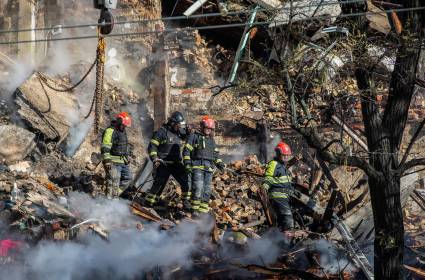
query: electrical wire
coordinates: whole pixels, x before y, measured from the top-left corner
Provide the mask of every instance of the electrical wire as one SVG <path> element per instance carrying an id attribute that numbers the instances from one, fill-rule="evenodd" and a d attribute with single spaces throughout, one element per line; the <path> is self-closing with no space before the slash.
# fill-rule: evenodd
<path id="1" fill-rule="evenodd" d="M 159 21 L 189 20 L 191 19 L 204 18 L 223 16 L 221 13 L 209 13 L 207 14 L 200 14 L 188 16 L 174 16 L 151 19 L 134 20 L 114 22 L 114 25 L 130 24 L 135 23 L 147 23 Z M 39 31 L 56 30 L 60 27 L 56 26 L 57 27 L 48 27 L 29 29 L 2 30 L 0 30 L 0 34 L 5 33 L 11 33 L 28 32 Z M 70 29 L 92 27 L 96 27 L 108 25 L 109 24 L 105 24 L 94 23 L 92 24 L 82 24 L 76 25 L 60 26 L 61 29 Z M 245 14 L 250 14 L 253 10 L 243 10 L 239 11 L 228 12 L 226 16 Z M 258 9 L 258 12 L 278 11 L 282 11 L 284 8 L 273 8 L 265 9 L 267 8 Z M 307 5 L 303 6 L 295 6 L 291 8 L 296 9 L 310 8 L 317 7 L 317 5 Z M 322 3 L 321 6 L 341 5 L 341 2 L 330 2 L 328 3 Z M 346 4 L 364 2 L 364 0 L 351 0 L 343 3 Z"/>
<path id="2" fill-rule="evenodd" d="M 250 24 L 247 23 L 238 23 L 234 24 L 210 25 L 203 26 L 178 28 L 165 29 L 161 31 L 156 30 L 154 31 L 134 32 L 126 33 L 120 33 L 105 35 L 105 37 L 115 37 L 134 36 L 154 34 L 170 33 L 177 32 L 182 32 L 200 30 L 224 29 L 227 28 L 244 27 Z M 420 6 L 422 7 L 399 9 L 387 10 L 376 12 L 364 12 L 360 13 L 344 14 L 336 16 L 326 16 L 308 17 L 304 19 L 300 19 L 299 21 L 303 21 L 322 18 L 326 19 L 330 18 L 345 17 L 353 17 L 363 15 L 390 13 L 394 11 L 403 12 L 425 10 L 425 6 Z M 28 40 L 4 42 L 0 42 L 0 45 L 5 45 L 27 43 L 36 43 L 40 42 L 61 41 L 72 40 L 89 39 L 98 38 L 98 35 L 89 35 L 87 36 L 75 36 L 69 37 L 44 39 Z M 274 20 L 272 21 L 258 22 L 254 22 L 251 26 L 258 26 L 271 24 L 275 24 L 280 22 L 287 23 L 287 20 L 282 21 Z"/>

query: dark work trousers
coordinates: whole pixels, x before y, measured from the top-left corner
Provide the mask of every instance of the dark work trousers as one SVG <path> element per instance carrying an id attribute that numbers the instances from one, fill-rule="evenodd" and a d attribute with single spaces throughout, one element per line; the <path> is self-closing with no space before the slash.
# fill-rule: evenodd
<path id="1" fill-rule="evenodd" d="M 290 199 L 291 195 L 290 196 L 291 191 L 284 188 L 272 188 L 269 192 L 270 201 L 277 215 L 278 223 L 279 228 L 284 231 L 287 230 L 293 230 L 294 226 L 294 222 Z"/>
<path id="2" fill-rule="evenodd" d="M 117 164 L 113 163 L 110 170 L 106 172 L 107 178 L 107 196 L 110 197 L 118 197 L 120 193 L 128 187 L 132 179 L 132 175 L 128 165 L 124 164 Z"/>
<path id="3" fill-rule="evenodd" d="M 192 172 L 192 189 L 193 187 L 192 196 L 192 207 L 193 211 L 204 213 L 209 213 L 209 203 L 211 192 L 211 185 L 213 174 L 213 172 L 200 169 L 194 168 Z"/>
<path id="4" fill-rule="evenodd" d="M 188 200 L 188 197 L 190 197 L 190 192 L 189 177 L 185 169 L 183 164 L 179 162 L 175 163 L 169 163 L 165 165 L 161 164 L 156 170 L 154 177 L 154 181 L 152 186 L 147 197 L 150 204 L 154 204 L 163 191 L 169 179 L 170 175 L 172 175 L 180 185 L 183 193 L 184 198 Z"/>

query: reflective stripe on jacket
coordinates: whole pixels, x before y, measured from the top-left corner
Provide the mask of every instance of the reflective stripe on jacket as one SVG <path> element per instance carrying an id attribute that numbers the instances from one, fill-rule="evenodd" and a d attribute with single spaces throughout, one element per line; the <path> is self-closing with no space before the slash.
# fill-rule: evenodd
<path id="1" fill-rule="evenodd" d="M 291 188 L 291 177 L 284 164 L 276 159 L 272 159 L 267 165 L 265 173 L 265 178 L 263 186 L 268 190 L 268 189 L 272 188 L 276 189 L 283 188 Z"/>
<path id="2" fill-rule="evenodd" d="M 182 160 L 181 152 L 183 136 L 178 132 L 176 133 L 171 131 L 171 129 L 168 125 L 164 125 L 156 131 L 149 144 L 148 149 L 148 153 L 151 159 L 159 158 L 165 161 L 178 162 Z"/>
<path id="3" fill-rule="evenodd" d="M 123 164 L 126 162 L 126 158 L 128 155 L 128 142 L 127 135 L 125 131 L 121 131 L 112 127 L 109 127 L 104 131 L 102 139 L 101 151 L 103 160 Z"/>
<path id="4" fill-rule="evenodd" d="M 206 170 L 212 172 L 216 164 L 217 164 L 223 161 L 219 157 L 219 152 L 213 137 L 208 137 L 198 132 L 190 135 L 185 146 L 183 150 L 183 159 L 185 164 L 190 164 L 193 168 Z"/>

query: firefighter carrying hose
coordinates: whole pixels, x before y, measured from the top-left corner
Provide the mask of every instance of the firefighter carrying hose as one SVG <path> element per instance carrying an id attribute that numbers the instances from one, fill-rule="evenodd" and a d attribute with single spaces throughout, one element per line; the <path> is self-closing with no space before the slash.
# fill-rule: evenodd
<path id="1" fill-rule="evenodd" d="M 102 139 L 101 151 L 103 159 L 103 163 L 107 177 L 107 189 L 106 194 L 109 199 L 118 197 L 123 190 L 127 188 L 131 181 L 131 173 L 129 167 L 128 154 L 129 156 L 128 147 L 128 140 L 125 128 L 131 126 L 131 118 L 127 112 L 122 112 L 114 116 L 116 118 L 111 122 L 111 126 L 104 131 Z"/>
<path id="2" fill-rule="evenodd" d="M 276 157 L 268 163 L 266 169 L 263 187 L 267 190 L 269 198 L 278 218 L 278 226 L 284 231 L 291 231 L 294 227 L 294 223 L 292 211 L 290 203 L 290 198 L 293 191 L 293 187 L 291 183 L 291 177 L 286 167 L 286 163 L 288 162 L 292 155 L 291 149 L 288 144 L 281 142 L 275 147 Z"/>
<path id="3" fill-rule="evenodd" d="M 145 199 L 145 205 L 150 206 L 154 206 L 158 201 L 159 197 L 163 191 L 171 174 L 175 178 L 182 188 L 183 194 L 183 205 L 185 210 L 189 211 L 191 207 L 190 202 L 190 198 L 191 194 L 190 190 L 189 177 L 182 162 L 181 150 L 183 145 L 183 141 L 187 138 L 188 130 L 185 125 L 185 120 L 181 112 L 174 112 L 166 123 L 159 129 L 154 134 L 148 147 L 148 153 L 154 165 L 155 170 L 154 177 L 154 181 L 151 189 Z"/>
<path id="4" fill-rule="evenodd" d="M 209 117 L 203 117 L 201 124 L 201 131 L 190 135 L 184 148 L 183 153 L 185 167 L 188 173 L 192 173 L 192 208 L 194 215 L 198 215 L 209 212 L 209 203 L 211 192 L 211 185 L 213 173 L 216 167 L 222 171 L 225 167 L 222 161 L 218 156 L 218 150 L 213 135 L 215 128 L 215 121 Z"/>

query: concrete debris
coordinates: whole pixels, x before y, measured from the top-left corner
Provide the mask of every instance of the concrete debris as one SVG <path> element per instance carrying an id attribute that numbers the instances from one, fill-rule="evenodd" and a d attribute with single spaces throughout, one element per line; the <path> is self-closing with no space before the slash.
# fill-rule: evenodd
<path id="1" fill-rule="evenodd" d="M 21 161 L 17 163 L 16 164 L 10 165 L 8 167 L 10 171 L 18 173 L 30 173 L 30 171 L 32 166 L 32 162 L 30 161 Z"/>
<path id="2" fill-rule="evenodd" d="M 312 18 L 316 17 L 320 20 L 329 17 L 329 20 L 332 24 L 336 19 L 339 14 L 340 16 L 341 10 L 340 5 L 335 5 L 335 1 L 329 0 L 320 0 L 308 1 L 302 0 L 304 1 L 293 1 L 287 2 L 283 5 L 282 9 L 278 15 L 273 18 L 273 22 L 268 27 L 272 28 L 288 24 L 291 20 L 291 22 L 295 22 L 302 21 L 308 18 Z"/>
<path id="3" fill-rule="evenodd" d="M 34 73 L 30 78 L 20 85 L 16 92 L 16 97 L 15 101 L 19 108 L 18 113 L 23 120 L 29 125 L 32 130 L 41 133 L 48 139 L 61 143 L 67 137 L 72 126 L 72 118 L 75 118 L 75 112 L 78 112 L 78 104 L 74 95 L 64 92 L 57 92 L 48 87 L 38 74 Z M 60 88 L 63 84 L 49 78 L 49 82 L 52 86 Z M 68 84 L 63 86 L 69 86 Z"/>
<path id="4" fill-rule="evenodd" d="M 11 164 L 15 163 L 22 160 L 34 149 L 36 144 L 34 140 L 35 134 L 23 128 L 19 127 L 15 125 L 2 125 L 0 128 L 0 163 Z"/>
<path id="5" fill-rule="evenodd" d="M 282 6 L 282 2 L 278 0 L 254 0 L 252 1 L 263 8 L 270 9 L 280 8 L 278 7 Z"/>

